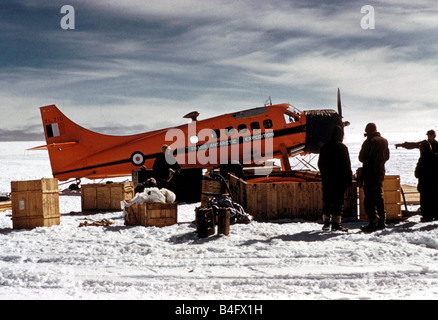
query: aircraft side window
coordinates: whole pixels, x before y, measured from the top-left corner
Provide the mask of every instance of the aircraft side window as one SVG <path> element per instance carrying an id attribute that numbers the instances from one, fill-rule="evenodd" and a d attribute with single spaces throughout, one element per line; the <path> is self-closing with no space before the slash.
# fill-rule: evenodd
<path id="1" fill-rule="evenodd" d="M 259 122 L 252 122 L 250 126 L 251 126 L 251 130 L 256 130 L 260 129 L 260 125 Z"/>
<path id="2" fill-rule="evenodd" d="M 271 119 L 267 119 L 263 121 L 263 127 L 266 129 L 272 128 L 273 124 Z"/>
<path id="3" fill-rule="evenodd" d="M 234 128 L 230 126 L 231 127 L 227 127 L 225 130 L 227 136 L 232 136 L 234 133 Z"/>
<path id="4" fill-rule="evenodd" d="M 219 139 L 220 137 L 220 130 L 218 129 L 216 129 L 211 132 L 211 137 L 214 139 Z"/>
<path id="5" fill-rule="evenodd" d="M 238 128 L 238 133 L 245 133 L 247 132 L 247 128 L 246 124 L 239 124 L 237 130 Z"/>

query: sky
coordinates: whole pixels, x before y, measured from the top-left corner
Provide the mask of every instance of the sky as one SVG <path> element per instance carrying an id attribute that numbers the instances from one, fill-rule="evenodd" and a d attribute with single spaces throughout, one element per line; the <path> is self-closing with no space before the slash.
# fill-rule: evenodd
<path id="1" fill-rule="evenodd" d="M 345 134 L 362 134 L 367 122 L 375 122 L 381 134 L 402 132 L 423 137 L 428 129 L 438 129 L 437 111 L 438 95 L 438 3 L 427 0 L 412 1 L 402 0 L 369 1 L 225 0 L 96 0 L 92 1 L 70 0 L 2 0 L 0 6 L 0 140 L 44 140 L 39 107 L 56 104 L 66 116 L 82 126 L 101 133 L 120 135 L 137 133 L 187 123 L 182 117 L 192 111 L 198 111 L 201 119 L 226 113 L 262 106 L 271 98 L 272 104 L 289 103 L 301 110 L 336 109 L 337 87 L 341 92 L 344 119 L 351 123 Z M 64 5 L 70 5 L 73 10 L 60 12 Z"/>

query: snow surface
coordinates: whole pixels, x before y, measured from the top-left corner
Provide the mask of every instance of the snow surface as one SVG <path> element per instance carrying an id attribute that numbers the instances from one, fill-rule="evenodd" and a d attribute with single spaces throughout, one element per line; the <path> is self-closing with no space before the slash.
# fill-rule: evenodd
<path id="1" fill-rule="evenodd" d="M 389 225 L 387 229 L 371 234 L 360 233 L 359 227 L 365 222 L 350 222 L 344 223 L 350 230 L 347 234 L 338 232 L 322 232 L 320 223 L 297 221 L 262 223 L 256 222 L 246 225 L 232 225 L 229 236 L 212 236 L 206 239 L 198 239 L 193 222 L 197 204 L 180 204 L 178 208 L 178 224 L 162 228 L 150 227 L 128 227 L 124 225 L 122 212 L 87 214 L 81 213 L 81 198 L 76 195 L 60 195 L 61 225 L 30 230 L 12 230 L 11 211 L 0 212 L 0 299 L 243 299 L 438 299 L 438 222 L 420 223 L 420 216 L 416 215 L 404 222 Z M 52 177 L 47 152 L 25 150 L 40 144 L 33 142 L 0 142 L 0 194 L 9 193 L 11 180 L 28 180 Z M 413 172 L 418 156 L 418 150 L 395 149 L 391 141 L 391 160 L 387 163 L 388 174 L 401 174 L 402 184 L 417 184 Z M 347 142 L 354 168 L 358 167 L 357 154 L 361 143 L 359 139 Z M 115 224 L 107 227 L 96 226 L 78 227 L 86 219 L 92 222 L 110 218 Z M 60 185 L 61 190 L 69 185 Z"/>

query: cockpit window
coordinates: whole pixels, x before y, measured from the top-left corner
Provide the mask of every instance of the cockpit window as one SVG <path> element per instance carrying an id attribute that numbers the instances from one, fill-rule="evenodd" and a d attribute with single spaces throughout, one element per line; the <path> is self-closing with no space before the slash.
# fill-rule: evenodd
<path id="1" fill-rule="evenodd" d="M 287 108 L 284 114 L 284 118 L 286 122 L 286 124 L 295 123 L 293 122 L 299 121 L 300 117 L 300 112 L 295 108 L 291 106 Z"/>
<path id="2" fill-rule="evenodd" d="M 284 118 L 286 122 L 286 124 L 294 123 L 295 121 L 295 119 L 292 114 L 291 114 L 287 112 L 284 113 Z"/>

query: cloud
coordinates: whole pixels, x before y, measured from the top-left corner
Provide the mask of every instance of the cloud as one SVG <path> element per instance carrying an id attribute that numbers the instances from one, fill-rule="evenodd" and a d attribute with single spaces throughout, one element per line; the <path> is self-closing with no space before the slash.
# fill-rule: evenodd
<path id="1" fill-rule="evenodd" d="M 62 16 L 59 2 L 43 0 L 37 2 L 21 1 L 4 1 L 0 7 L 0 36 L 4 49 L 0 54 L 0 97 L 9 121 L 2 125 L 5 129 L 28 128 L 33 131 L 40 122 L 38 107 L 54 103 L 80 123 L 111 133 L 118 126 L 118 132 L 139 130 L 179 124 L 184 113 L 197 109 L 205 117 L 262 105 L 270 95 L 275 103 L 289 102 L 303 109 L 336 106 L 336 88 L 341 86 L 343 101 L 350 116 L 361 126 L 370 113 L 384 120 L 387 115 L 404 122 L 413 111 L 429 120 L 436 100 L 437 74 L 437 10 L 432 1 L 370 1 L 376 12 L 376 30 L 362 30 L 360 26 L 362 3 L 347 1 L 248 1 L 244 0 L 190 1 L 167 0 L 159 1 L 70 1 L 76 12 L 76 30 L 61 30 L 59 23 Z"/>

